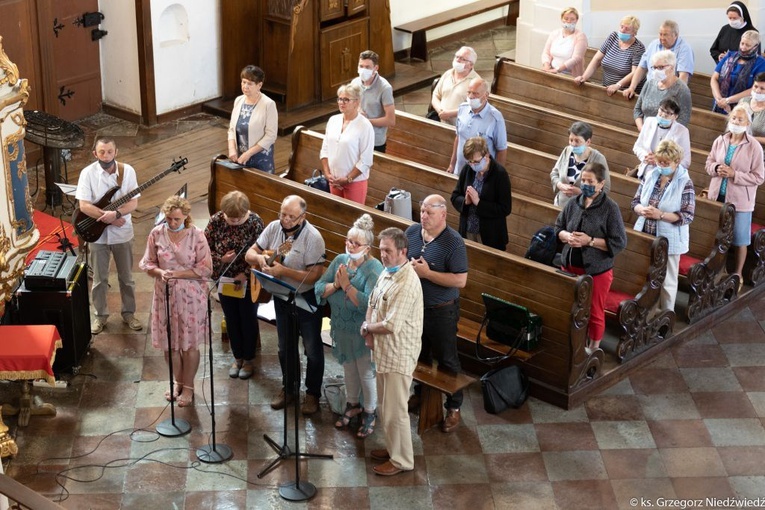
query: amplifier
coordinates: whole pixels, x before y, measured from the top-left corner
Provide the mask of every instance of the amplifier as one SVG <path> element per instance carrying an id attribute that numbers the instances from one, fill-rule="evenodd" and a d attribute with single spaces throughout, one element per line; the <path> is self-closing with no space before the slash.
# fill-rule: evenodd
<path id="1" fill-rule="evenodd" d="M 76 265 L 77 257 L 73 255 L 61 252 L 49 251 L 40 251 L 29 266 L 25 274 L 24 282 L 27 290 L 66 290 L 71 282 Z"/>
<path id="2" fill-rule="evenodd" d="M 24 281 L 16 292 L 17 315 L 14 324 L 51 324 L 56 326 L 62 339 L 63 347 L 57 351 L 53 367 L 54 373 L 59 374 L 66 372 L 77 373 L 83 357 L 88 351 L 91 343 L 87 265 L 78 264 L 68 287 L 64 290 L 30 290 Z"/>

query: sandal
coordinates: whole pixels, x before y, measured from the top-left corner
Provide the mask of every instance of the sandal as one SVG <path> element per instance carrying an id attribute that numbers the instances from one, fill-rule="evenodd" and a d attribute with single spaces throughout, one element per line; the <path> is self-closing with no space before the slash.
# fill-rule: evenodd
<path id="1" fill-rule="evenodd" d="M 171 402 L 178 398 L 181 392 L 182 392 L 182 387 L 177 381 L 173 381 L 173 390 L 172 395 L 170 390 L 165 391 L 165 394 L 164 394 L 166 401 Z M 181 391 L 178 391 L 179 388 Z"/>
<path id="2" fill-rule="evenodd" d="M 363 439 L 367 437 L 373 433 L 376 421 L 376 413 L 373 411 L 372 413 L 368 413 L 364 412 L 361 414 L 362 418 L 362 423 L 357 433 L 357 438 Z"/>
<path id="3" fill-rule="evenodd" d="M 362 413 L 362 408 L 360 403 L 352 404 L 347 402 L 345 411 L 343 415 L 336 421 L 335 426 L 336 428 L 341 429 L 347 427 L 353 419 L 357 416 Z"/>
<path id="4" fill-rule="evenodd" d="M 184 389 L 191 389 L 191 398 L 182 398 L 183 393 L 177 397 L 177 403 L 179 408 L 188 407 L 193 405 L 195 393 L 194 395 L 194 387 L 183 386 Z"/>

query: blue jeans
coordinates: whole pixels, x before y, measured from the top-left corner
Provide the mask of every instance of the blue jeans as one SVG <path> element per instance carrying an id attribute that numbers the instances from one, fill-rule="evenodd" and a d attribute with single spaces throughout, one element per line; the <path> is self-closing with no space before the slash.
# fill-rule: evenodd
<path id="1" fill-rule="evenodd" d="M 250 289 L 248 285 L 245 295 L 242 299 L 219 294 L 220 302 L 225 318 L 232 353 L 237 360 L 252 360 L 256 354 L 256 345 L 259 332 L 259 324 L 257 315 L 258 303 L 253 303 L 250 296 Z"/>
<path id="2" fill-rule="evenodd" d="M 325 363 L 323 346 L 321 336 L 322 313 L 316 302 L 315 293 L 311 290 L 302 294 L 306 301 L 313 306 L 317 307 L 317 311 L 313 313 L 304 310 L 296 306 L 298 334 L 303 338 L 304 353 L 307 357 L 306 380 L 306 393 L 317 397 L 321 397 L 321 389 Z M 278 354 L 283 376 L 282 380 L 285 388 L 288 392 L 292 386 L 291 381 L 286 380 L 287 349 L 295 349 L 296 355 L 298 347 L 296 338 L 294 344 L 288 343 L 292 305 L 278 298 L 274 298 L 274 302 L 278 337 Z"/>
<path id="3" fill-rule="evenodd" d="M 457 325 L 459 318 L 459 302 L 457 299 L 454 303 L 437 308 L 424 308 L 424 323 L 428 326 L 423 329 L 422 340 L 422 348 L 419 360 L 427 364 L 431 363 L 434 358 L 439 362 L 439 369 L 445 369 L 457 373 L 461 372 L 461 368 L 457 348 Z M 452 395 L 446 397 L 445 408 L 450 409 L 459 409 L 463 401 L 463 393 L 461 389 Z M 416 384 L 415 389 L 416 394 L 420 394 L 421 388 Z"/>

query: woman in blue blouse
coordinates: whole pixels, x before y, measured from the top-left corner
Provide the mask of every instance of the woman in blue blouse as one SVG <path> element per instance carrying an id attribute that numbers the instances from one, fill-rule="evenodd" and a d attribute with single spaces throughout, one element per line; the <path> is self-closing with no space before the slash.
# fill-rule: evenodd
<path id="1" fill-rule="evenodd" d="M 728 114 L 737 103 L 742 99 L 750 96 L 755 76 L 765 70 L 765 59 L 759 54 L 760 34 L 754 30 L 749 30 L 742 35 L 739 44 L 739 51 L 729 52 L 717 65 L 711 78 L 710 83 L 714 99 L 713 112 Z"/>
<path id="2" fill-rule="evenodd" d="M 328 269 L 315 285 L 316 298 L 321 304 L 329 302 L 331 310 L 331 336 L 333 340 L 333 354 L 343 366 L 347 397 L 346 410 L 334 425 L 338 428 L 346 428 L 354 418 L 361 415 L 361 423 L 356 436 L 364 439 L 374 431 L 377 396 L 375 375 L 370 349 L 366 347 L 364 339 L 359 333 L 366 314 L 369 296 L 383 268 L 381 262 L 369 255 L 374 240 L 373 219 L 367 214 L 363 214 L 354 224 L 347 234 L 345 254 L 340 254 L 333 260 Z M 359 398 L 363 394 L 363 409 Z"/>

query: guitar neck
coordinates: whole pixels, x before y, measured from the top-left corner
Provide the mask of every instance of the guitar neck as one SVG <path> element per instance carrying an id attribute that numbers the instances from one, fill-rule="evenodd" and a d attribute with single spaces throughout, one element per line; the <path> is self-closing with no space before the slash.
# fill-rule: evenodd
<path id="1" fill-rule="evenodd" d="M 108 210 L 114 210 L 128 202 L 143 191 L 165 177 L 170 173 L 176 171 L 184 165 L 188 161 L 184 158 L 182 161 L 173 164 L 171 167 L 157 175 L 126 194 L 110 203 L 101 209 Z"/>

